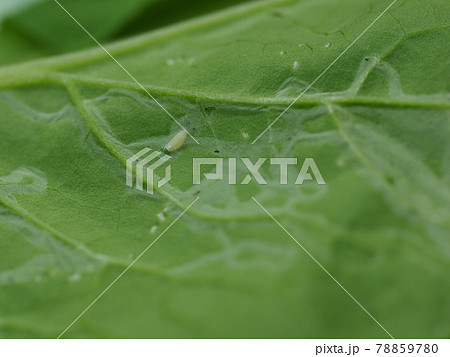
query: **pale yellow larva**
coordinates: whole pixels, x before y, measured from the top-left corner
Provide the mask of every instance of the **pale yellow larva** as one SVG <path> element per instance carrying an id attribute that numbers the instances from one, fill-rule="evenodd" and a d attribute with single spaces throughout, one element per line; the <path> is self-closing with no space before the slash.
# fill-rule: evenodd
<path id="1" fill-rule="evenodd" d="M 176 151 L 182 147 L 185 142 L 187 138 L 187 132 L 184 130 L 182 130 L 176 134 L 168 143 L 165 148 L 168 152 L 172 152 Z"/>

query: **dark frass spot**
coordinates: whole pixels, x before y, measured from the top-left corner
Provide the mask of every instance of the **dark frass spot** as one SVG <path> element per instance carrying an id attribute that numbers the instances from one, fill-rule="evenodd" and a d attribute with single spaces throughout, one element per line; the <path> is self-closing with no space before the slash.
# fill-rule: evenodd
<path id="1" fill-rule="evenodd" d="M 217 108 L 210 106 L 212 107 L 204 107 L 204 109 L 205 113 L 209 114 L 210 113 L 216 109 Z"/>
<path id="2" fill-rule="evenodd" d="M 215 153 L 220 153 L 220 151 L 218 150 L 214 150 Z"/>
<path id="3" fill-rule="evenodd" d="M 369 58 L 367 57 L 364 58 L 365 61 L 369 61 Z"/>

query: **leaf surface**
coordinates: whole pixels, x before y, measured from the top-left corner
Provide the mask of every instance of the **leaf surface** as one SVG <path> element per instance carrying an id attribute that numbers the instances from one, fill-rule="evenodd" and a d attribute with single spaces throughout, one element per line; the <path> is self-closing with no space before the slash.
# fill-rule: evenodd
<path id="1" fill-rule="evenodd" d="M 172 181 L 152 196 L 125 185 L 125 159 L 146 147 L 160 151 L 181 128 L 100 49 L 95 48 L 0 69 L 0 281 L 0 334 L 4 337 L 57 337 L 197 196 L 201 198 L 64 336 L 75 338 L 221 337 L 250 338 L 384 338 L 388 335 L 336 285 L 252 199 L 252 195 L 396 338 L 440 338 L 449 336 L 449 237 L 450 221 L 449 100 L 448 1 L 400 0 L 252 146 L 252 141 L 389 5 L 389 1 L 330 0 L 266 1 L 245 4 L 166 27 L 107 46 L 114 56 L 201 144 L 189 139 L 181 149 L 171 154 Z M 228 185 L 227 181 L 204 181 L 200 186 L 192 184 L 192 158 L 219 157 L 227 164 L 230 157 L 251 159 L 281 157 L 314 158 L 327 184 L 293 185 L 298 169 L 289 170 L 289 185 L 279 185 L 279 169 L 266 163 L 260 171 L 269 184 Z M 248 173 L 242 165 L 238 169 L 238 184 Z"/>

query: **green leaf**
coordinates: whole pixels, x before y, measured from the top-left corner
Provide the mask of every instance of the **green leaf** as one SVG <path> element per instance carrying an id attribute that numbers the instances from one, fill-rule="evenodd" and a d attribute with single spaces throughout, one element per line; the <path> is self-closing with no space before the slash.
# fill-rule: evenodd
<path id="1" fill-rule="evenodd" d="M 54 0 L 2 0 L 0 7 L 0 47 L 4 49 L 0 54 L 0 65 L 69 52 L 92 46 L 92 40 L 82 32 L 78 25 L 67 16 Z M 197 0 L 193 3 L 180 0 L 124 0 L 95 1 L 89 0 L 60 0 L 59 2 L 77 19 L 81 20 L 83 24 L 98 41 L 113 41 L 140 32 L 156 28 L 208 12 L 223 6 L 250 0 L 217 0 L 213 2 L 205 0 Z"/>
<path id="2" fill-rule="evenodd" d="M 101 50 L 96 48 L 0 69 L 0 285 L 0 336 L 5 337 L 57 337 L 198 195 L 200 199 L 63 335 L 69 338 L 212 337 L 259 338 L 383 338 L 388 336 L 250 197 L 254 197 L 396 338 L 440 338 L 449 336 L 450 177 L 449 146 L 449 37 L 448 0 L 399 0 L 253 146 L 252 142 L 391 2 L 374 0 L 272 1 L 241 5 L 169 26 L 107 46 L 112 54 L 201 144 L 189 139 L 182 148 L 171 154 L 172 180 L 152 196 L 125 185 L 125 160 L 145 147 L 161 150 L 181 128 Z M 227 180 L 192 185 L 192 159 L 198 157 L 242 158 L 281 157 L 314 158 L 327 184 L 280 185 L 277 167 L 265 163 L 260 171 L 269 184 L 228 185 Z M 84 34 L 75 26 L 69 35 L 85 41 Z M 238 184 L 248 174 L 244 167 L 238 167 Z M 288 172 L 291 184 L 299 171 Z M 80 23 L 90 15 L 79 13 Z M 71 20 L 62 12 L 60 22 Z"/>

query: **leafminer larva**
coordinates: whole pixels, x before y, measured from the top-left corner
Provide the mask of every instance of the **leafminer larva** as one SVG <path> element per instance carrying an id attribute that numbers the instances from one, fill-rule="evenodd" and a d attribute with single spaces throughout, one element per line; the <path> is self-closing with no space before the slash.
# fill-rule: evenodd
<path id="1" fill-rule="evenodd" d="M 168 143 L 166 146 L 166 150 L 169 152 L 172 152 L 176 151 L 182 147 L 185 142 L 187 138 L 187 134 L 186 130 L 182 130 L 176 134 Z"/>

